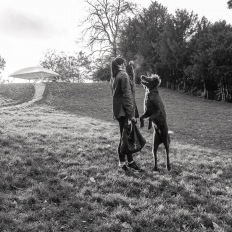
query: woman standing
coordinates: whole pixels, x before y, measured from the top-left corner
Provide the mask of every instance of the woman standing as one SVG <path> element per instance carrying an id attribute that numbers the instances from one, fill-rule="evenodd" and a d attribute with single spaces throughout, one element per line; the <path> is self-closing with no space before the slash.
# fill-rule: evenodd
<path id="1" fill-rule="evenodd" d="M 111 66 L 112 76 L 111 80 L 111 84 L 113 96 L 113 113 L 115 117 L 119 123 L 120 133 L 120 140 L 118 148 L 119 162 L 119 167 L 126 171 L 128 170 L 128 167 L 133 169 L 133 170 L 141 172 L 142 170 L 138 166 L 133 159 L 133 154 L 131 153 L 127 154 L 123 154 L 120 152 L 121 138 L 125 122 L 126 123 L 131 124 L 131 121 L 136 121 L 135 116 L 135 112 L 133 96 L 131 89 L 130 79 L 125 69 L 125 62 L 123 58 L 118 57 L 113 60 Z M 125 162 L 127 157 L 127 163 Z"/>

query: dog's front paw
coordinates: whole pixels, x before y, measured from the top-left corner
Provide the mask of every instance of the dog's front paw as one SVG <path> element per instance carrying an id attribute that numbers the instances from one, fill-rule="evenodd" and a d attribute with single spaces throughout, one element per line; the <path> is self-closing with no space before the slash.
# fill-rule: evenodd
<path id="1" fill-rule="evenodd" d="M 152 127 L 152 121 L 150 117 L 149 119 L 148 129 L 149 131 Z"/>
<path id="2" fill-rule="evenodd" d="M 144 127 L 144 120 L 140 119 L 140 128 Z"/>

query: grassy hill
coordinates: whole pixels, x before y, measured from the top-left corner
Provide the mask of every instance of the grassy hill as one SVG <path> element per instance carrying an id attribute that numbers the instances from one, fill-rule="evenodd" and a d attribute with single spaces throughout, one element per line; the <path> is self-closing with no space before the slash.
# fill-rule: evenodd
<path id="1" fill-rule="evenodd" d="M 45 231 L 66 231 L 70 232 L 113 231 L 149 232 L 158 231 L 165 232 L 186 231 L 221 231 L 230 232 L 232 228 L 232 214 L 231 199 L 232 195 L 231 172 L 232 167 L 231 146 L 231 105 L 212 101 L 207 101 L 164 89 L 160 90 L 167 112 L 169 126 L 175 133 L 172 139 L 171 156 L 172 171 L 168 172 L 165 168 L 165 157 L 163 148 L 159 148 L 159 173 L 152 173 L 153 162 L 151 152 L 151 132 L 144 127 L 141 131 L 148 142 L 141 152 L 135 155 L 135 159 L 146 171 L 141 174 L 135 174 L 131 172 L 125 175 L 117 169 L 118 161 L 116 150 L 119 140 L 117 123 L 112 119 L 111 108 L 111 94 L 108 84 L 79 84 L 49 83 L 47 87 L 43 100 L 27 108 L 2 110 L 0 120 L 0 231 Z M 142 112 L 143 90 L 139 85 L 135 91 L 140 114 Z"/>
<path id="2" fill-rule="evenodd" d="M 0 107 L 2 106 L 6 106 L 18 104 L 31 100 L 34 94 L 34 89 L 33 84 L 17 83 L 13 83 L 11 84 L 0 84 Z"/>
<path id="3" fill-rule="evenodd" d="M 166 89 L 160 88 L 160 93 L 166 108 L 168 120 L 169 129 L 175 132 L 174 139 L 185 142 L 187 144 L 195 144 L 221 150 L 232 150 L 232 104 L 206 100 L 192 96 Z M 83 116 L 88 116 L 99 119 L 109 121 L 113 121 L 112 110 L 112 100 L 109 84 L 105 83 L 83 84 L 51 83 L 47 86 L 44 103 L 56 107 L 56 109 L 65 111 Z M 140 115 L 143 113 L 144 88 L 139 84 L 136 88 L 136 100 Z"/>

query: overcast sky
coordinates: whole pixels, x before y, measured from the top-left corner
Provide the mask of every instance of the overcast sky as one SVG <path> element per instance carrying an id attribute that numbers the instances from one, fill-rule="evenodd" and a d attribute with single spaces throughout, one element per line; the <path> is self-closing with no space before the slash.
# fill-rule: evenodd
<path id="1" fill-rule="evenodd" d="M 63 51 L 71 53 L 82 49 L 81 45 L 77 45 L 75 41 L 82 31 L 77 26 L 79 21 L 84 18 L 85 12 L 85 6 L 82 0 L 0 0 L 0 55 L 6 60 L 6 67 L 2 74 L 5 79 L 13 72 L 19 69 L 31 66 L 35 66 L 39 65 L 39 61 L 43 58 L 43 53 L 48 49 L 54 49 L 59 51 Z M 192 11 L 201 17 L 205 16 L 209 21 L 213 22 L 221 20 L 225 20 L 232 25 L 232 10 L 227 9 L 227 0 L 156 0 L 167 8 L 169 13 L 173 13 L 177 8 L 182 9 L 186 9 L 190 12 Z M 133 0 L 138 3 L 147 8 L 150 4 L 152 0 Z"/>

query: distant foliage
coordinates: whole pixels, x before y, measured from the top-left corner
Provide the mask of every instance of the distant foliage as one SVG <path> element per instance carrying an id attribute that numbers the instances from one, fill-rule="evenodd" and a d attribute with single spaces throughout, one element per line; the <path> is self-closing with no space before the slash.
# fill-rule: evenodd
<path id="1" fill-rule="evenodd" d="M 0 56 L 0 83 L 4 83 L 6 81 L 4 80 L 3 80 L 1 75 L 1 71 L 4 70 L 6 63 L 4 59 Z"/>
<path id="2" fill-rule="evenodd" d="M 0 70 L 4 70 L 6 63 L 4 59 L 0 56 Z"/>
<path id="3" fill-rule="evenodd" d="M 232 0 L 229 0 L 227 3 L 229 9 L 232 9 Z"/>
<path id="4" fill-rule="evenodd" d="M 111 74 L 110 70 L 110 66 L 109 64 L 105 64 L 107 65 L 98 68 L 93 74 L 93 80 L 96 81 L 109 81 L 110 79 Z"/>
<path id="5" fill-rule="evenodd" d="M 111 68 L 110 66 L 111 60 L 110 56 L 102 56 L 102 57 L 95 60 L 95 67 L 94 65 L 93 70 L 92 77 L 93 81 L 109 81 L 111 76 Z"/>
<path id="6" fill-rule="evenodd" d="M 126 23 L 122 29 L 119 44 L 120 54 L 129 60 L 134 59 L 135 63 L 135 70 L 137 77 L 142 74 L 156 73 L 160 75 L 162 80 L 162 86 L 204 97 L 210 99 L 232 102 L 232 26 L 224 21 L 215 22 L 214 24 L 210 23 L 205 17 L 199 19 L 197 15 L 192 12 L 190 13 L 185 10 L 177 9 L 174 15 L 168 13 L 167 8 L 155 1 L 147 9 L 143 9 L 140 13 Z M 227 5 L 230 6 L 231 2 L 230 0 Z"/>
<path id="7" fill-rule="evenodd" d="M 40 61 L 40 66 L 41 64 L 44 68 L 48 68 L 56 72 L 60 75 L 56 80 L 60 81 L 69 82 L 79 82 L 77 83 L 83 82 L 87 79 L 89 79 L 89 73 L 91 69 L 90 63 L 91 63 L 88 57 L 82 52 L 76 53 L 75 55 L 71 55 L 64 53 L 66 52 L 61 52 L 59 53 L 53 50 L 47 50 L 44 55 L 44 59 Z"/>
<path id="8" fill-rule="evenodd" d="M 125 25 L 123 31 L 122 29 L 119 45 L 120 53 L 128 60 L 135 59 L 139 59 L 139 63 L 138 61 L 137 64 L 141 70 L 145 70 L 147 71 L 154 68 L 153 66 L 159 62 L 159 56 L 157 52 L 157 44 L 160 38 L 161 33 L 164 31 L 164 27 L 168 16 L 167 9 L 157 2 L 153 2 L 148 9 L 144 9 L 141 13 L 132 19 Z"/>
<path id="9" fill-rule="evenodd" d="M 225 101 L 232 102 L 232 29 L 231 25 L 227 25 L 225 21 L 221 21 L 214 24 L 208 24 L 208 26 L 199 30 L 192 40 L 195 45 L 195 49 L 193 54 L 192 71 L 190 74 L 191 75 L 202 82 L 204 86 L 204 90 L 207 98 L 212 99 Z"/>

